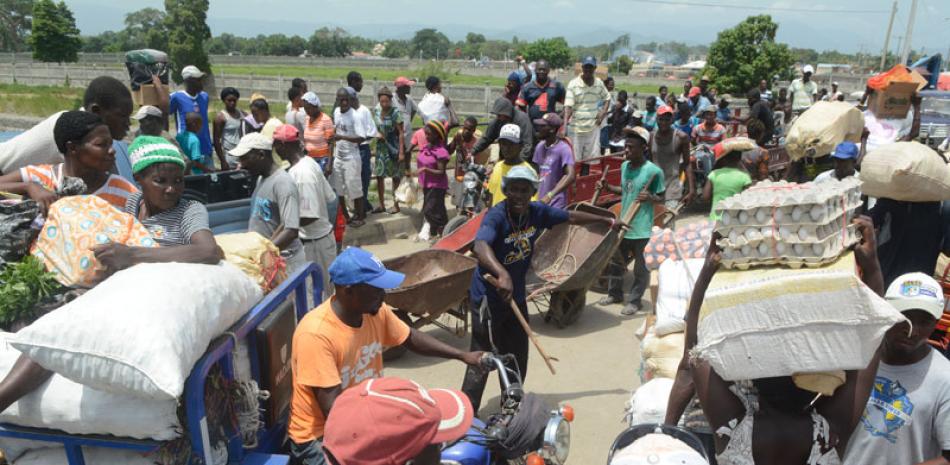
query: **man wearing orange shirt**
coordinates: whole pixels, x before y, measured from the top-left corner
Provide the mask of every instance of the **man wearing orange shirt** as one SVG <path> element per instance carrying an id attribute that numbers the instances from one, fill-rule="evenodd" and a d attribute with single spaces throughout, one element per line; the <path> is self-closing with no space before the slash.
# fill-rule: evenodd
<path id="1" fill-rule="evenodd" d="M 387 348 L 402 345 L 419 354 L 460 360 L 473 367 L 479 367 L 483 352 L 462 352 L 408 326 L 397 317 L 389 306 L 383 303 L 386 289 L 397 288 L 405 278 L 403 274 L 387 270 L 377 258 L 363 249 L 351 247 L 342 252 L 329 268 L 328 272 L 336 290 L 335 295 L 307 314 L 300 322 L 293 336 L 291 361 L 293 378 L 293 393 L 289 426 L 289 436 L 291 440 L 291 464 L 306 465 L 322 465 L 326 463 L 321 447 L 326 419 L 337 397 L 346 389 L 367 379 L 381 377 L 383 369 L 382 353 Z"/>
<path id="2" fill-rule="evenodd" d="M 331 145 L 335 129 L 334 123 L 330 116 L 321 111 L 321 103 L 318 96 L 312 92 L 307 92 L 301 98 L 304 110 L 307 115 L 303 138 L 307 154 L 319 163 L 324 172 L 325 176 L 329 176 L 332 171 Z"/>

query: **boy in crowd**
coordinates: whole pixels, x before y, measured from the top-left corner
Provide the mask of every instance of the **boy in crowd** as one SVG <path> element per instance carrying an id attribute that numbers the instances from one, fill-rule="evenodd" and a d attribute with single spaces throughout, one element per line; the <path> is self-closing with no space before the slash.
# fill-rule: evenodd
<path id="1" fill-rule="evenodd" d="M 196 174 L 209 173 L 214 171 L 210 155 L 206 156 L 202 153 L 200 140 L 198 134 L 200 132 L 203 121 L 200 114 L 193 112 L 188 112 L 185 118 L 185 131 L 180 133 L 175 137 L 184 154 L 191 174 Z"/>
<path id="2" fill-rule="evenodd" d="M 521 130 L 517 124 L 507 124 L 500 128 L 498 137 L 499 151 L 499 156 L 503 159 L 496 163 L 490 175 L 488 183 L 488 190 L 490 198 L 489 204 L 493 206 L 506 199 L 503 191 L 502 180 L 513 167 L 520 166 L 526 166 L 534 171 L 528 162 L 522 159 L 521 155 L 522 151 Z M 536 191 L 530 200 L 538 200 Z"/>
<path id="3" fill-rule="evenodd" d="M 361 155 L 359 145 L 376 135 L 375 125 L 370 129 L 361 124 L 351 106 L 351 88 L 340 88 L 337 93 L 337 107 L 334 111 L 335 133 L 333 137 L 335 144 L 334 158 L 331 173 L 331 182 L 340 200 L 341 205 L 345 205 L 344 198 L 349 199 L 353 204 L 353 211 L 352 217 L 345 207 L 344 212 L 350 225 L 355 228 L 365 225 L 366 211 L 366 204 L 363 200 Z"/>
<path id="4" fill-rule="evenodd" d="M 260 133 L 251 133 L 242 137 L 239 144 L 229 153 L 239 159 L 241 166 L 251 174 L 259 178 L 251 199 L 251 215 L 248 225 L 249 230 L 260 234 L 275 244 L 281 251 L 281 255 L 287 263 L 287 272 L 291 273 L 306 264 L 302 243 L 299 239 L 300 220 L 299 205 L 299 196 L 294 179 L 283 169 L 276 164 L 273 155 L 273 139 Z"/>
<path id="5" fill-rule="evenodd" d="M 298 193 L 300 222 L 299 235 L 307 262 L 317 263 L 321 268 L 323 280 L 324 298 L 329 297 L 333 292 L 327 271 L 336 256 L 336 246 L 332 221 L 336 218 L 330 216 L 330 205 L 336 205 L 336 195 L 325 178 L 321 168 L 303 149 L 297 128 L 289 124 L 283 124 L 274 133 L 274 150 L 279 157 L 290 165 L 288 172 L 296 183 Z"/>
<path id="6" fill-rule="evenodd" d="M 600 305 L 608 305 L 622 302 L 624 297 L 622 276 L 630 259 L 634 260 L 634 280 L 629 301 L 620 312 L 623 316 L 633 315 L 642 309 L 641 299 L 649 282 L 649 272 L 644 261 L 643 252 L 651 234 L 654 216 L 654 204 L 662 203 L 665 190 L 663 171 L 644 157 L 645 150 L 650 139 L 650 135 L 642 126 L 629 129 L 625 145 L 625 161 L 621 167 L 621 186 L 610 185 L 606 180 L 601 181 L 602 190 L 622 195 L 622 219 L 636 202 L 640 207 L 629 224 L 630 228 L 624 235 L 619 248 L 624 260 L 620 263 L 611 262 L 607 274 L 612 277 L 608 284 L 608 295 L 600 301 Z"/>
<path id="7" fill-rule="evenodd" d="M 553 207 L 564 209 L 567 207 L 567 199 L 566 190 L 575 179 L 574 158 L 571 146 L 558 135 L 563 120 L 555 113 L 548 113 L 532 122 L 538 130 L 539 142 L 535 148 L 533 161 L 539 167 L 540 175 L 540 185 L 538 194 L 541 202 Z"/>

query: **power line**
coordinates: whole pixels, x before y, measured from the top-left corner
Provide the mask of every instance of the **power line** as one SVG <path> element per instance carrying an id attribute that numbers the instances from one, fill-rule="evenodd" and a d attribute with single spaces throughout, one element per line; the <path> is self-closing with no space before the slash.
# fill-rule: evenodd
<path id="1" fill-rule="evenodd" d="M 777 7 L 769 7 L 742 5 L 709 3 L 690 1 L 647 0 L 629 0 L 633 2 L 664 5 L 709 7 L 767 11 L 795 12 L 806 13 L 824 13 L 867 14 L 884 14 L 889 13 L 889 10 L 863 10 L 841 9 L 816 9 Z"/>

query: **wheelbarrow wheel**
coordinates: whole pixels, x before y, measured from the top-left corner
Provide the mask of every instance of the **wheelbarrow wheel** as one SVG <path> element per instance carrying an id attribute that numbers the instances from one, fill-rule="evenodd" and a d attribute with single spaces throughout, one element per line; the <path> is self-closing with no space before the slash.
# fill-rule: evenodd
<path id="1" fill-rule="evenodd" d="M 566 328 L 577 321 L 586 305 L 586 295 L 587 289 L 578 289 L 580 290 L 560 291 L 551 294 L 550 305 L 545 321 L 553 322 L 558 328 Z"/>
<path id="2" fill-rule="evenodd" d="M 463 213 L 459 213 L 459 214 L 449 220 L 444 228 L 443 235 L 447 235 L 453 232 L 460 227 L 466 223 L 469 219 L 469 217 Z"/>
<path id="3" fill-rule="evenodd" d="M 383 356 L 384 362 L 389 362 L 397 360 L 405 355 L 409 350 L 403 345 L 399 346 L 392 347 L 384 351 Z M 411 327 L 413 324 L 412 318 L 406 312 L 399 310 L 393 310 L 393 313 L 402 321 Z"/>

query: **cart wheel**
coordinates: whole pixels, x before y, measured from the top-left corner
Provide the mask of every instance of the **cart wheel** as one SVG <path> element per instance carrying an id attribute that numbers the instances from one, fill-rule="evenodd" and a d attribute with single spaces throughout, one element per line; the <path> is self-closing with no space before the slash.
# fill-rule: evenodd
<path id="1" fill-rule="evenodd" d="M 409 350 L 403 345 L 398 346 L 387 349 L 383 354 L 383 358 L 384 362 L 390 362 L 398 359 L 405 355 Z M 411 327 L 413 324 L 412 318 L 406 312 L 399 310 L 393 310 L 393 313 L 402 321 Z"/>
<path id="2" fill-rule="evenodd" d="M 465 213 L 460 213 L 447 222 L 446 226 L 443 229 L 443 237 L 453 232 L 460 227 L 466 223 L 470 219 Z"/>
<path id="3" fill-rule="evenodd" d="M 580 290 L 563 291 L 555 292 L 551 294 L 550 308 L 546 315 L 546 320 L 552 322 L 559 328 L 564 328 L 576 322 L 585 307 L 587 289 L 578 289 Z"/>

